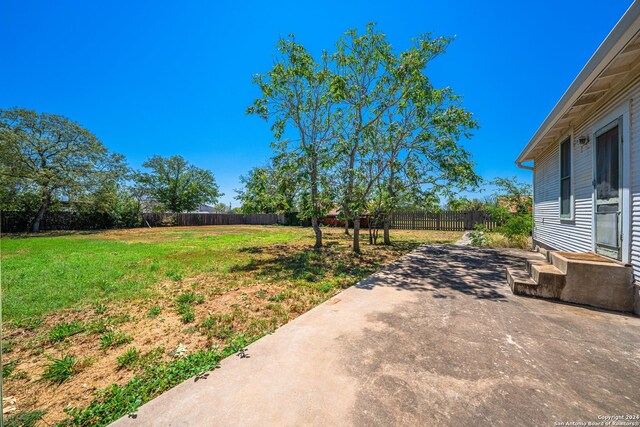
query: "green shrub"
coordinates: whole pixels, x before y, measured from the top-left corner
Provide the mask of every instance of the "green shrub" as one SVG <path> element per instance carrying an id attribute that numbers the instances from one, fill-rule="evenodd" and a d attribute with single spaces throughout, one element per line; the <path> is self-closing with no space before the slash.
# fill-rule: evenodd
<path id="1" fill-rule="evenodd" d="M 49 342 L 54 343 L 60 342 L 68 337 L 84 331 L 85 327 L 81 322 L 75 321 L 70 322 L 62 322 L 54 326 L 49 332 L 49 336 L 48 338 Z"/>
<path id="2" fill-rule="evenodd" d="M 61 384 L 71 378 L 77 371 L 77 367 L 78 363 L 76 358 L 70 355 L 67 355 L 60 359 L 50 358 L 50 363 L 46 365 L 44 373 L 42 378 L 49 381 L 57 384 Z"/>
<path id="3" fill-rule="evenodd" d="M 486 246 L 488 243 L 488 239 L 486 234 L 487 230 L 486 226 L 482 225 L 483 224 L 479 224 L 475 226 L 475 230 L 470 232 L 469 235 L 470 241 L 472 246 L 478 246 L 476 247 Z"/>
<path id="4" fill-rule="evenodd" d="M 506 221 L 503 226 L 500 227 L 498 231 L 506 237 L 511 240 L 530 236 L 533 229 L 533 220 L 530 214 L 526 215 L 511 215 Z"/>

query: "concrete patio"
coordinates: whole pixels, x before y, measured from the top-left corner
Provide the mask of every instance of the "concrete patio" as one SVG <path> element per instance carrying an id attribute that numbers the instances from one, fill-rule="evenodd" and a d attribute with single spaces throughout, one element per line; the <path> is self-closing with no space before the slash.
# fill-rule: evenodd
<path id="1" fill-rule="evenodd" d="M 205 379 L 189 380 L 143 406 L 137 414 L 119 420 L 115 425 L 159 426 L 236 425 L 254 426 L 277 425 L 551 425 L 555 422 L 602 421 L 601 416 L 640 414 L 640 319 L 636 317 L 513 295 L 504 278 L 505 267 L 520 265 L 529 254 L 524 251 L 479 249 L 459 246 L 429 246 L 418 249 L 381 272 L 347 290 L 248 347 L 248 358 L 230 357 Z"/>

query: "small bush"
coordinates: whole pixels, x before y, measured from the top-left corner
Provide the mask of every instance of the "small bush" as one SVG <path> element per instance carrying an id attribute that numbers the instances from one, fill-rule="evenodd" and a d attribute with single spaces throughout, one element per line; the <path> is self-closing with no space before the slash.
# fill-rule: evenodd
<path id="1" fill-rule="evenodd" d="M 132 340 L 132 338 L 121 331 L 116 331 L 110 330 L 100 337 L 101 348 L 106 349 L 106 348 L 115 347 L 130 343 Z"/>
<path id="2" fill-rule="evenodd" d="M 117 357 L 117 364 L 119 368 L 131 368 L 140 358 L 140 353 L 135 347 L 130 348 L 121 355 Z"/>
<path id="3" fill-rule="evenodd" d="M 528 215 L 513 215 L 508 218 L 504 225 L 500 227 L 498 231 L 506 237 L 511 240 L 526 238 L 531 235 L 533 228 L 533 220 L 530 214 Z"/>
<path id="4" fill-rule="evenodd" d="M 487 230 L 485 226 L 480 224 L 475 227 L 475 230 L 470 232 L 469 235 L 470 241 L 472 246 L 478 246 L 476 247 L 486 246 L 488 243 L 488 239 L 486 234 Z"/>
<path id="5" fill-rule="evenodd" d="M 77 371 L 77 367 L 78 363 L 76 358 L 70 355 L 67 355 L 60 359 L 51 358 L 51 362 L 47 364 L 42 378 L 56 384 L 60 384 L 71 378 Z"/>
<path id="6" fill-rule="evenodd" d="M 56 325 L 49 331 L 49 336 L 48 338 L 50 343 L 56 343 L 62 341 L 68 337 L 84 331 L 85 327 L 81 322 L 75 321 L 70 322 L 63 322 Z"/>

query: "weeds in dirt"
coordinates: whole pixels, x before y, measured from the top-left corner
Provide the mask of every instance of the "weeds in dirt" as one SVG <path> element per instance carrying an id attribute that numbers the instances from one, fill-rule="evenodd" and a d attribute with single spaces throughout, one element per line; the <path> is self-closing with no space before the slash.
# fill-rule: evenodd
<path id="1" fill-rule="evenodd" d="M 3 378 L 7 378 L 11 376 L 14 371 L 16 366 L 17 366 L 18 360 L 15 360 L 2 364 L 2 376 Z"/>
<path id="2" fill-rule="evenodd" d="M 155 306 L 152 306 L 147 315 L 148 318 L 154 318 L 161 314 L 161 307 L 157 305 L 153 305 Z"/>
<path id="3" fill-rule="evenodd" d="M 140 353 L 136 348 L 132 347 L 127 350 L 121 355 L 117 357 L 117 362 L 118 368 L 132 368 L 136 362 L 140 359 Z"/>
<path id="4" fill-rule="evenodd" d="M 100 348 L 104 349 L 112 347 L 116 347 L 128 344 L 133 340 L 133 338 L 121 331 L 116 331 L 110 330 L 100 337 Z"/>
<path id="5" fill-rule="evenodd" d="M 193 304 L 201 304 L 204 302 L 204 298 L 202 295 L 198 295 L 193 292 L 185 292 L 177 297 L 176 301 L 178 305 L 176 311 L 181 317 L 181 321 L 184 323 L 192 323 L 195 319 L 195 314 L 192 307 Z"/>
<path id="6" fill-rule="evenodd" d="M 45 368 L 42 378 L 56 384 L 61 384 L 69 379 L 78 372 L 78 361 L 73 355 L 67 355 L 59 359 L 51 358 L 49 363 Z"/>
<path id="7" fill-rule="evenodd" d="M 204 302 L 204 298 L 202 295 L 198 295 L 193 292 L 185 292 L 178 296 L 176 300 L 177 304 L 200 304 Z"/>
<path id="8" fill-rule="evenodd" d="M 2 423 L 4 427 L 34 427 L 43 417 L 46 413 L 46 411 L 40 410 L 36 410 L 32 411 L 22 412 L 16 414 L 10 415 L 4 419 Z"/>
<path id="9" fill-rule="evenodd" d="M 62 341 L 66 339 L 66 338 L 84 331 L 86 329 L 85 325 L 80 322 L 76 321 L 70 322 L 62 322 L 57 324 L 49 331 L 48 340 L 51 343 L 57 343 Z"/>
<path id="10" fill-rule="evenodd" d="M 279 294 L 273 295 L 268 298 L 269 301 L 275 302 L 279 302 L 285 299 L 285 295 L 286 296 L 284 292 L 280 292 Z"/>
<path id="11" fill-rule="evenodd" d="M 234 337 L 222 351 L 206 350 L 199 350 L 185 356 L 154 364 L 146 364 L 141 372 L 135 375 L 129 382 L 122 386 L 115 384 L 96 393 L 94 400 L 84 408 L 73 408 L 64 410 L 71 418 L 60 422 L 59 426 L 101 426 L 106 425 L 129 413 L 135 412 L 142 404 L 189 378 L 196 376 L 197 380 L 204 372 L 217 368 L 220 360 L 239 351 L 260 336 L 250 338 L 242 334 Z"/>
<path id="12" fill-rule="evenodd" d="M 98 316 L 99 316 L 105 313 L 107 309 L 107 307 L 105 304 L 101 303 L 94 305 L 94 314 Z"/>
<path id="13" fill-rule="evenodd" d="M 234 332 L 233 329 L 233 316 L 229 314 L 211 314 L 208 318 L 203 321 L 200 328 L 202 332 L 207 338 L 212 339 L 210 338 L 226 339 L 232 336 Z"/>

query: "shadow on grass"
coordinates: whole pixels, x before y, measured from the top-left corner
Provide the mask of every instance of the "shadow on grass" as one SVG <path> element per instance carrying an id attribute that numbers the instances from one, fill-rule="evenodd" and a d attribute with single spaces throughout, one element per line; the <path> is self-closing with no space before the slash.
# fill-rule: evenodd
<path id="1" fill-rule="evenodd" d="M 66 230 L 46 231 L 42 231 L 37 233 L 29 232 L 16 232 L 6 233 L 4 232 L 0 233 L 3 239 L 20 239 L 25 238 L 48 237 L 62 237 L 67 236 L 86 235 L 90 235 L 99 234 L 108 230 L 106 229 L 101 229 L 99 230 Z"/>
<path id="2" fill-rule="evenodd" d="M 247 264 L 234 266 L 229 271 L 236 272 L 253 272 L 258 276 L 266 277 L 277 280 L 282 279 L 304 280 L 310 282 L 318 282 L 330 277 L 348 277 L 359 280 L 379 270 L 385 265 L 421 245 L 416 242 L 403 242 L 388 246 L 377 245 L 373 246 L 366 245 L 361 254 L 352 253 L 350 248 L 340 247 L 339 242 L 334 240 L 326 241 L 326 246 L 318 250 L 312 247 L 298 248 L 282 245 L 278 245 L 260 249 L 246 248 L 241 251 L 251 253 L 272 253 L 273 257 L 266 259 L 252 259 Z"/>

